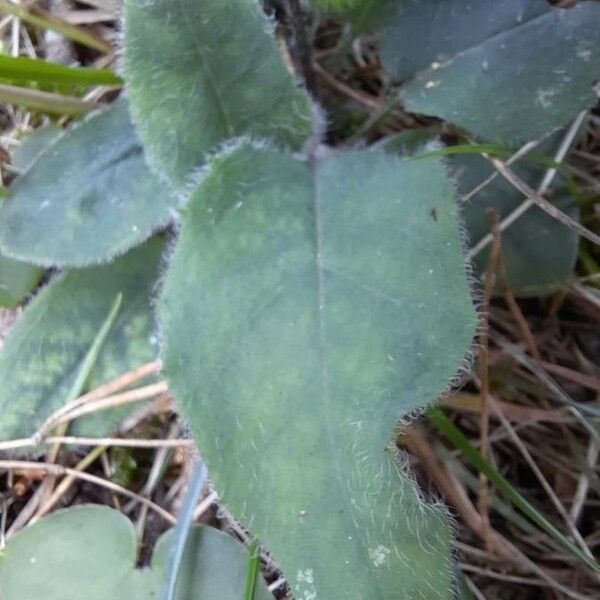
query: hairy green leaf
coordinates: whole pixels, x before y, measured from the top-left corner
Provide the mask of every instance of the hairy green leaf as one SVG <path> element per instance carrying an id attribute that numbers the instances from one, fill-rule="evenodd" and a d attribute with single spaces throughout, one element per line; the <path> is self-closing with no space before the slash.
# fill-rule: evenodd
<path id="1" fill-rule="evenodd" d="M 43 151 L 30 169 L 17 179 L 10 188 L 8 197 L 0 204 L 0 248 L 8 256 L 44 266 L 82 266 L 108 260 L 147 239 L 155 229 L 166 224 L 176 203 L 176 195 L 146 167 L 143 150 L 129 118 L 127 104 L 122 100 L 111 107 L 74 126 Z"/>
<path id="2" fill-rule="evenodd" d="M 19 305 L 29 293 L 33 291 L 38 285 L 43 275 L 44 270 L 36 266 L 30 264 L 0 256 L 0 306 L 9 308 L 13 308 Z"/>
<path id="3" fill-rule="evenodd" d="M 44 269 L 24 262 L 8 258 L 0 255 L 0 305 L 9 308 L 13 308 L 20 304 L 25 298 L 30 293 L 37 287 L 44 273 Z M 36 130 L 24 140 L 13 154 L 11 164 L 20 171 L 25 171 L 34 162 L 37 157 L 60 133 L 60 128 L 50 125 Z"/>
<path id="4" fill-rule="evenodd" d="M 242 146 L 216 161 L 184 212 L 181 238 L 172 259 L 159 309 L 165 337 L 165 374 L 183 413 L 187 417 L 226 506 L 273 552 L 298 598 L 339 598 L 394 599 L 427 596 L 449 597 L 451 584 L 451 532 L 442 509 L 424 505 L 411 482 L 385 450 L 397 420 L 436 398 L 449 385 L 469 349 L 477 320 L 469 294 L 459 236 L 455 195 L 438 160 L 407 163 L 378 152 L 353 152 L 306 164 L 279 152 Z"/>
<path id="5" fill-rule="evenodd" d="M 293 148 L 300 148 L 313 131 L 311 102 L 286 71 L 272 29 L 257 0 L 153 0 L 127 0 L 125 31 L 125 71 L 134 119 L 152 165 L 179 184 L 183 184 L 192 170 L 203 163 L 207 156 L 227 139 L 247 135 L 272 138 Z"/>
<path id="6" fill-rule="evenodd" d="M 170 532 L 161 537 L 155 550 L 152 564 L 149 568 L 135 569 L 137 553 L 135 532 L 130 521 L 119 512 L 103 506 L 87 505 L 59 511 L 18 533 L 0 554 L 0 585 L 3 600 L 21 600 L 39 598 L 47 600 L 136 600 L 159 599 L 168 555 Z M 186 547 L 175 600 L 240 600 L 243 596 L 248 558 L 243 548 L 227 535 L 209 527 L 197 527 L 191 531 Z M 255 600 L 265 600 L 272 598 L 261 580 L 256 587 Z"/>
<path id="7" fill-rule="evenodd" d="M 600 70 L 600 4 L 584 0 L 571 9 L 554 8 L 545 0 L 481 0 L 467 4 L 461 0 L 417 0 L 410 2 L 386 2 L 378 14 L 383 63 L 402 84 L 401 94 L 409 111 L 442 117 L 485 139 L 495 140 L 508 145 L 517 145 L 566 124 L 582 110 L 594 104 L 597 94 L 594 89 Z"/>
<path id="8" fill-rule="evenodd" d="M 21 144 L 14 152 L 12 156 L 12 166 L 22 173 L 31 167 L 31 166 L 37 159 L 59 136 L 61 132 L 61 128 L 53 124 L 50 124 L 36 129 L 23 140 Z"/>
<path id="9" fill-rule="evenodd" d="M 117 318 L 102 348 L 88 382 L 90 386 L 98 385 L 155 358 L 157 353 L 153 316 L 149 298 L 156 281 L 163 244 L 160 240 L 153 240 L 106 266 L 70 271 L 51 282 L 29 305 L 14 327 L 0 352 L 0 440 L 31 436 L 49 415 L 64 404 L 82 363 L 118 294 L 123 293 L 123 301 Z M 117 410 L 100 412 L 82 421 L 78 432 L 91 435 L 102 435 L 116 426 L 129 409 L 125 407 Z"/>

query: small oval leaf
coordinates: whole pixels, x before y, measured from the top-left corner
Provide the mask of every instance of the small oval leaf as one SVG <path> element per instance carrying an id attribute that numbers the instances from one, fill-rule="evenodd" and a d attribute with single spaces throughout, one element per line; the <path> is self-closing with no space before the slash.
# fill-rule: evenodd
<path id="1" fill-rule="evenodd" d="M 45 148 L 32 165 L 11 185 L 8 196 L 0 205 L 0 247 L 7 256 L 44 266 L 82 266 L 107 261 L 148 238 L 154 230 L 167 223 L 176 204 L 176 195 L 146 168 L 143 150 L 130 121 L 126 101 L 120 100 L 108 109 L 93 115 L 64 133 Z"/>
<path id="2" fill-rule="evenodd" d="M 135 569 L 137 549 L 135 532 L 130 521 L 120 513 L 105 506 L 85 505 L 56 512 L 15 535 L 0 554 L 0 585 L 3 600 L 21 600 L 39 598 L 47 600 L 144 600 L 160 598 L 167 561 L 170 531 L 159 539 L 150 568 Z M 184 554 L 175 600 L 203 599 L 240 600 L 243 596 L 248 556 L 244 549 L 229 536 L 209 527 L 196 527 L 191 530 Z M 256 585 L 255 600 L 267 600 L 272 597 L 263 582 Z"/>

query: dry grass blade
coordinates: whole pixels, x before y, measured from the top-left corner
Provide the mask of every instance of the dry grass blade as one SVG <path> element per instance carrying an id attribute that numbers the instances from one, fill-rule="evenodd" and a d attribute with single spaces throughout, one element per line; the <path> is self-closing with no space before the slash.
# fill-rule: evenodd
<path id="1" fill-rule="evenodd" d="M 32 6 L 29 10 L 8 0 L 0 0 L 0 11 L 14 16 L 34 26 L 54 31 L 81 44 L 89 47 L 104 53 L 111 53 L 113 50 L 112 46 L 102 38 L 82 28 L 67 22 L 54 14 L 48 12 L 38 7 Z"/>
<path id="2" fill-rule="evenodd" d="M 73 116 L 78 116 L 97 108 L 98 104 L 74 97 L 38 90 L 14 86 L 6 84 L 0 84 L 0 103 L 12 104 L 43 113 Z"/>
<path id="3" fill-rule="evenodd" d="M 589 405 L 576 402 L 540 367 L 519 348 L 507 340 L 500 333 L 494 332 L 490 336 L 496 344 L 511 355 L 516 361 L 530 370 L 554 395 L 557 399 L 569 407 L 573 413 L 586 427 L 594 437 L 598 437 L 598 433 L 592 425 L 581 415 L 581 411 L 597 417 L 600 416 L 600 407 L 593 405 Z"/>
<path id="4" fill-rule="evenodd" d="M 525 406 L 504 401 L 496 401 L 501 407 L 504 415 L 510 420 L 517 423 L 550 422 L 556 423 L 569 421 L 570 419 L 566 412 L 562 409 L 548 409 Z M 455 410 L 478 414 L 482 413 L 482 401 L 480 396 L 466 393 L 455 393 L 441 400 L 441 405 L 451 408 Z M 493 418 L 496 414 L 489 415 Z"/>
<path id="5" fill-rule="evenodd" d="M 571 125 L 560 146 L 554 158 L 556 163 L 561 163 L 565 158 L 586 118 L 587 111 L 582 111 L 576 118 Z M 521 204 L 502 220 L 499 227 L 501 232 L 505 231 L 508 227 L 518 219 L 530 208 L 534 205 L 533 199 L 527 197 Z M 477 255 L 492 242 L 492 233 L 485 236 L 474 245 L 468 253 L 469 259 L 473 259 Z M 537 194 L 542 195 L 546 192 L 557 172 L 556 168 L 550 168 L 546 172 L 540 184 L 537 189 Z M 507 160 L 505 166 L 509 165 Z"/>
<path id="6" fill-rule="evenodd" d="M 181 439 L 148 439 L 128 438 L 106 437 L 102 438 L 69 436 L 49 436 L 39 441 L 36 439 L 26 438 L 4 442 L 0 442 L 0 451 L 7 451 L 28 448 L 33 448 L 42 444 L 55 444 L 81 446 L 107 446 L 127 448 L 171 448 L 194 447 L 193 440 Z"/>
<path id="7" fill-rule="evenodd" d="M 577 600 L 589 600 L 584 596 L 566 587 L 547 573 L 528 558 L 510 542 L 493 529 L 487 526 L 469 499 L 467 494 L 439 459 L 424 437 L 414 427 L 404 430 L 401 440 L 423 465 L 443 495 L 456 510 L 465 524 L 481 539 L 488 545 L 488 550 L 498 555 L 517 569 L 526 569 L 542 578 L 550 587 L 570 598 Z"/>
<path id="8" fill-rule="evenodd" d="M 529 202 L 536 205 L 552 217 L 571 229 L 578 234 L 595 244 L 600 246 L 600 236 L 585 227 L 544 198 L 523 181 L 501 160 L 490 156 L 489 160 L 502 176 L 506 179 L 517 189 L 528 198 Z"/>
<path id="9" fill-rule="evenodd" d="M 98 398 L 93 397 L 85 402 L 77 401 L 67 405 L 49 417 L 34 436 L 34 440 L 39 440 L 43 439 L 46 433 L 59 425 L 88 414 L 114 407 L 150 399 L 168 392 L 168 388 L 166 382 L 159 382 L 110 396 Z"/>
<path id="10" fill-rule="evenodd" d="M 591 558 L 593 558 L 592 553 L 565 508 L 556 495 L 554 491 L 529 453 L 516 432 L 508 420 L 504 415 L 501 408 L 492 396 L 488 399 L 493 409 L 508 432 L 511 439 L 522 455 L 552 502 L 557 511 L 563 519 L 572 536 L 576 541 L 582 550 Z"/>
<path id="11" fill-rule="evenodd" d="M 100 386 L 81 396 L 72 402 L 56 411 L 46 421 L 40 428 L 40 430 L 47 430 L 49 427 L 49 423 L 57 420 L 70 412 L 95 400 L 105 398 L 147 377 L 159 372 L 161 368 L 161 361 L 153 361 L 121 375 L 109 382 Z"/>
<path id="12" fill-rule="evenodd" d="M 59 476 L 70 475 L 77 479 L 80 479 L 135 500 L 146 505 L 171 524 L 175 524 L 176 520 L 172 514 L 153 502 L 119 485 L 88 473 L 56 464 L 13 460 L 0 460 L 0 469 L 20 471 L 42 471 L 55 476 Z"/>
<path id="13" fill-rule="evenodd" d="M 46 514 L 57 504 L 60 499 L 67 491 L 77 478 L 72 474 L 65 476 L 58 486 L 54 489 L 50 495 L 41 505 L 36 512 L 35 516 L 31 519 L 30 524 L 35 522 Z M 97 446 L 81 460 L 77 464 L 74 468 L 74 471 L 81 472 L 88 468 L 97 458 L 105 452 L 106 447 L 102 446 Z"/>

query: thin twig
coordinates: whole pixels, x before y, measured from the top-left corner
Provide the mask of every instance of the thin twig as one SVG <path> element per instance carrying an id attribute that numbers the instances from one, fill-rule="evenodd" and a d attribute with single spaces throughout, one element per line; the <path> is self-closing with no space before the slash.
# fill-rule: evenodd
<path id="1" fill-rule="evenodd" d="M 490 306 L 490 301 L 495 286 L 497 267 L 500 256 L 500 236 L 497 225 L 498 217 L 496 211 L 491 211 L 492 227 L 494 239 L 485 273 L 484 290 L 484 300 L 483 323 L 480 347 L 479 367 L 481 383 L 481 411 L 479 424 L 482 456 L 489 461 L 491 450 L 489 439 L 489 397 L 490 393 L 489 372 L 489 340 L 488 336 L 489 324 L 487 317 Z M 489 530 L 490 526 L 489 514 L 490 492 L 487 478 L 484 473 L 479 472 L 480 483 L 477 506 L 483 521 L 484 528 Z M 486 546 L 490 545 L 489 536 L 486 540 Z"/>
<path id="2" fill-rule="evenodd" d="M 170 513 L 163 508 L 151 501 L 119 485 L 96 476 L 70 468 L 56 464 L 14 460 L 0 460 L 0 469 L 28 470 L 37 471 L 41 470 L 56 476 L 73 475 L 75 478 L 80 479 L 136 500 L 146 505 L 153 510 L 171 524 L 175 524 L 176 518 Z"/>
<path id="3" fill-rule="evenodd" d="M 186 439 L 151 439 L 107 437 L 101 438 L 69 436 L 51 436 L 42 439 L 41 441 L 31 438 L 25 438 L 4 442 L 0 442 L 0 451 L 5 451 L 18 449 L 35 447 L 41 444 L 54 444 L 84 446 L 106 446 L 136 448 L 171 448 L 194 447 L 194 440 Z"/>
<path id="4" fill-rule="evenodd" d="M 168 392 L 168 387 L 166 382 L 163 381 L 145 386 L 110 396 L 92 400 L 82 404 L 79 400 L 67 405 L 49 417 L 38 430 L 35 437 L 42 439 L 47 432 L 51 430 L 59 424 L 71 421 L 84 415 L 114 407 L 149 399 Z"/>
<path id="5" fill-rule="evenodd" d="M 317 62 L 315 61 L 313 65 L 314 72 L 329 85 L 346 96 L 369 108 L 376 109 L 380 109 L 384 107 L 383 101 L 376 97 L 363 91 L 352 88 L 332 75 Z"/>
<path id="6" fill-rule="evenodd" d="M 564 138 L 554 158 L 555 163 L 561 163 L 567 154 L 577 135 L 586 117 L 587 112 L 583 111 L 576 117 Z M 503 219 L 500 225 L 500 232 L 505 231 L 509 226 L 523 215 L 535 203 L 527 197 L 519 206 Z M 557 172 L 555 168 L 550 168 L 546 172 L 537 190 L 538 195 L 543 195 L 549 187 Z M 489 233 L 476 244 L 471 249 L 468 254 L 469 259 L 473 259 L 479 253 L 492 242 L 492 235 Z"/>
<path id="7" fill-rule="evenodd" d="M 502 249 L 500 249 L 498 263 L 502 290 L 505 301 L 510 311 L 514 318 L 532 356 L 539 361 L 541 358 L 537 343 L 528 323 L 523 314 L 510 287 L 508 276 L 508 272 Z"/>
<path id="8" fill-rule="evenodd" d="M 75 481 L 75 476 L 71 474 L 66 476 L 54 490 L 48 499 L 40 506 L 35 515 L 30 522 L 32 525 L 51 510 L 72 485 Z M 74 466 L 74 471 L 81 472 L 88 468 L 91 464 L 95 462 L 98 457 L 105 452 L 106 447 L 102 446 L 97 446 Z"/>
<path id="9" fill-rule="evenodd" d="M 509 166 L 527 154 L 540 144 L 540 140 L 536 140 L 528 142 L 524 145 L 506 160 L 505 164 Z M 462 202 L 467 202 L 480 192 L 499 176 L 499 172 L 494 171 L 483 181 L 462 197 Z"/>
<path id="10" fill-rule="evenodd" d="M 536 205 L 545 212 L 581 236 L 587 239 L 596 245 L 600 245 L 600 236 L 599 236 L 559 209 L 553 204 L 548 201 L 530 187 L 499 159 L 490 156 L 489 160 L 503 177 L 508 181 L 519 191 L 526 196 L 531 203 Z"/>
<path id="11" fill-rule="evenodd" d="M 563 505 L 560 501 L 549 483 L 529 453 L 507 418 L 503 414 L 501 409 L 493 397 L 489 396 L 490 403 L 508 433 L 510 438 L 519 451 L 545 491 L 557 511 L 563 519 L 572 536 L 583 551 L 592 559 L 593 556 L 585 541 L 573 522 Z"/>
<path id="12" fill-rule="evenodd" d="M 158 372 L 161 368 L 161 361 L 153 361 L 121 375 L 109 382 L 94 389 L 71 402 L 63 406 L 53 413 L 39 428 L 40 431 L 46 431 L 51 428 L 50 423 L 59 420 L 59 418 L 73 410 L 94 400 L 105 398 L 124 388 L 129 386 L 142 379 Z"/>

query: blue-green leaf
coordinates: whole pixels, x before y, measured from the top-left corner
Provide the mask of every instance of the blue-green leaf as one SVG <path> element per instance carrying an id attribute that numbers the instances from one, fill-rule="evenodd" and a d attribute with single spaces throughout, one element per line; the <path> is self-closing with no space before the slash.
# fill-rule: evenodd
<path id="1" fill-rule="evenodd" d="M 151 163 L 157 171 L 165 174 L 180 186 L 185 182 L 192 171 L 204 162 L 208 155 L 229 139 L 245 135 L 273 138 L 279 143 L 299 149 L 313 133 L 312 107 L 308 96 L 285 68 L 280 50 L 274 36 L 273 26 L 263 13 L 258 0 L 153 0 L 127 0 L 125 30 L 125 71 L 134 119 Z"/>
<path id="2" fill-rule="evenodd" d="M 441 508 L 424 505 L 411 482 L 385 450 L 398 419 L 434 400 L 449 385 L 469 349 L 477 320 L 470 298 L 460 240 L 455 194 L 438 159 L 408 163 L 378 152 L 352 152 L 305 164 L 277 151 L 242 146 L 216 161 L 184 212 L 181 236 L 170 267 L 159 309 L 165 341 L 165 375 L 183 413 L 189 422 L 225 505 L 271 550 L 298 598 L 336 598 L 391 599 L 427 597 L 433 588 L 440 597 L 451 597 L 451 529 Z"/>
<path id="3" fill-rule="evenodd" d="M 512 146 L 520 144 L 566 124 L 582 110 L 593 105 L 598 97 L 596 86 L 600 69 L 600 4 L 584 0 L 571 9 L 554 8 L 545 0 L 483 0 L 467 3 L 461 0 L 417 0 L 401 2 L 386 0 L 376 14 L 384 65 L 401 85 L 401 95 L 408 111 L 440 117 L 468 130 L 480 137 Z"/>
<path id="4" fill-rule="evenodd" d="M 116 104 L 72 127 L 43 150 L 34 163 L 10 186 L 8 196 L 0 205 L 0 249 L 7 256 L 44 266 L 83 266 L 109 260 L 148 238 L 154 230 L 168 223 L 177 201 L 176 195 L 147 169 L 142 148 L 130 120 L 126 101 L 120 100 Z"/>
<path id="5" fill-rule="evenodd" d="M 0 352 L 0 440 L 31 436 L 50 414 L 65 403 L 85 357 L 118 294 L 124 294 L 118 316 L 107 337 L 88 381 L 88 386 L 96 386 L 156 358 L 157 350 L 151 301 L 151 294 L 156 282 L 163 243 L 155 238 L 107 266 L 70 271 L 58 277 L 42 290 L 26 309 L 12 330 Z M 124 407 L 117 410 L 100 412 L 82 421 L 78 432 L 95 436 L 105 434 L 119 424 L 130 408 Z"/>
<path id="6" fill-rule="evenodd" d="M 151 566 L 143 569 L 135 569 L 137 559 L 136 536 L 132 524 L 120 513 L 105 506 L 87 505 L 56 512 L 15 535 L 0 554 L 0 586 L 3 600 L 32 600 L 37 597 L 46 600 L 139 600 L 159 599 L 167 559 L 171 531 L 159 538 Z M 209 527 L 194 527 L 191 532 L 185 549 L 181 573 L 175 598 L 179 600 L 239 600 L 243 597 L 248 556 L 242 547 L 227 535 Z M 267 600 L 272 597 L 267 590 L 263 580 L 256 585 L 255 600 Z"/>

